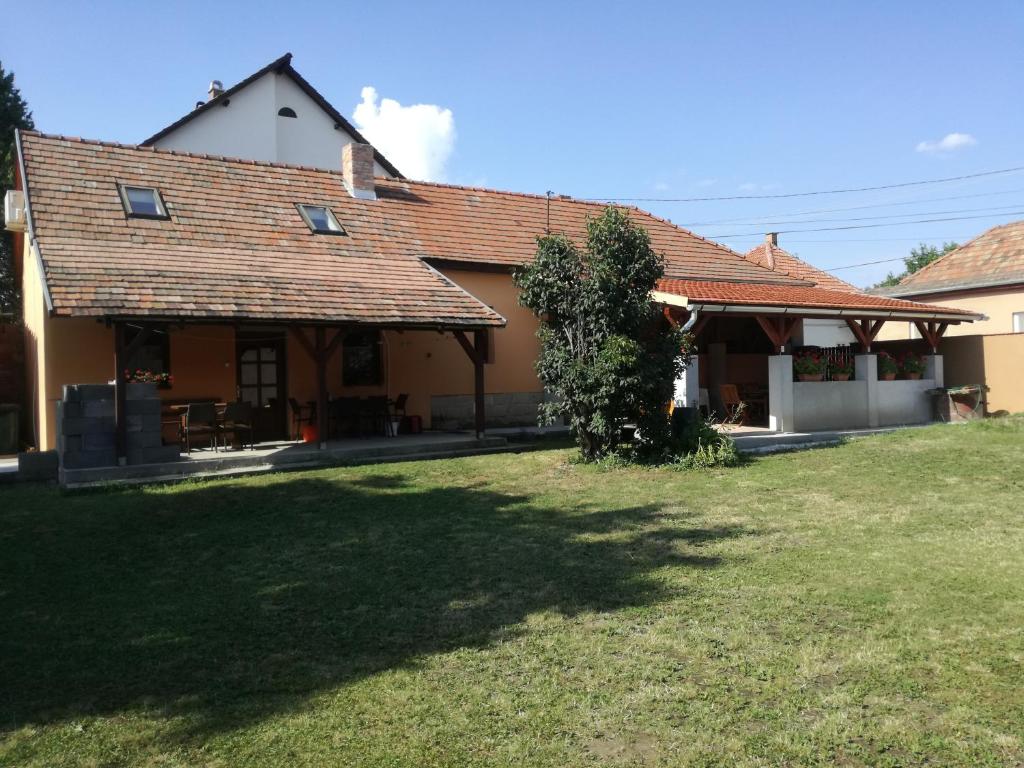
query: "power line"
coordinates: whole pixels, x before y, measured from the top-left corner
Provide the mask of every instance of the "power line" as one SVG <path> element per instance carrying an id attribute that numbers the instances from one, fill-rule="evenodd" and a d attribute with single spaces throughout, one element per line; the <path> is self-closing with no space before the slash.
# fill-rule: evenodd
<path id="1" fill-rule="evenodd" d="M 968 235 L 966 236 L 924 237 L 869 238 L 842 238 L 823 240 L 809 240 L 805 239 L 787 240 L 785 244 L 832 244 L 853 243 L 876 242 L 933 242 L 944 241 L 942 242 L 967 240 L 975 235 Z"/>
<path id="2" fill-rule="evenodd" d="M 986 197 L 1024 192 L 1024 187 L 1010 190 L 933 198 L 906 200 L 846 207 L 814 210 L 789 213 L 779 213 L 749 218 L 736 218 L 711 220 L 680 224 L 688 228 L 718 224 L 746 224 L 755 225 L 767 220 L 825 213 L 847 212 L 877 208 L 884 208 L 922 203 L 941 202 Z"/>
<path id="3" fill-rule="evenodd" d="M 832 272 L 856 268 L 865 266 L 874 265 L 899 261 L 905 261 L 905 257 L 896 257 L 887 259 L 865 262 L 828 269 L 822 271 Z"/>
<path id="4" fill-rule="evenodd" d="M 625 197 L 617 197 L 611 196 L 579 199 L 590 202 L 612 201 L 617 202 L 705 202 L 716 201 L 793 198 L 823 195 L 875 191 L 951 182 L 1017 172 L 1024 170 L 1024 166 L 1014 167 L 944 178 L 915 181 L 867 187 L 830 189 L 791 193 L 683 198 Z"/>
<path id="5" fill-rule="evenodd" d="M 915 224 L 933 223 L 949 221 L 957 221 L 988 218 L 993 218 L 993 214 L 937 218 L 898 222 L 892 222 L 806 229 L 788 230 L 779 230 L 778 234 L 837 231 L 910 225 Z M 712 235 L 706 236 L 707 239 L 716 240 L 731 239 L 743 237 L 760 236 L 763 232 L 750 232 L 746 233 L 723 235 Z M 1024 215 L 1024 211 L 1010 211 L 998 215 L 1013 216 Z"/>
<path id="6" fill-rule="evenodd" d="M 933 216 L 966 213 L 983 212 L 988 212 L 994 215 L 1000 215 L 1012 208 L 1020 208 L 1024 203 L 1015 204 L 993 208 L 989 207 L 923 212 L 916 212 L 904 214 L 893 214 L 874 216 L 814 219 L 807 219 L 795 221 L 746 222 L 750 226 L 757 226 L 770 227 L 782 225 L 834 222 L 849 222 L 902 218 L 917 216 Z"/>

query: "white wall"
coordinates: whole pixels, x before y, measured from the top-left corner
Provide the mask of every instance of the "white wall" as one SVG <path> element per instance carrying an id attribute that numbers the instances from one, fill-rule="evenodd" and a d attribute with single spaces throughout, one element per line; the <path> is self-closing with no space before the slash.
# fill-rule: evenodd
<path id="1" fill-rule="evenodd" d="M 803 319 L 801 333 L 795 334 L 797 345 L 828 347 L 853 344 L 857 341 L 844 320 L 819 319 Z"/>
<path id="2" fill-rule="evenodd" d="M 231 96 L 228 106 L 213 106 L 155 143 L 158 148 L 309 166 L 333 170 L 341 169 L 341 147 L 355 140 L 347 131 L 334 128 L 334 120 L 288 76 L 268 73 Z M 279 117 L 278 110 L 287 106 L 297 113 L 297 118 Z M 378 162 L 374 164 L 374 173 L 380 176 L 390 176 Z"/>

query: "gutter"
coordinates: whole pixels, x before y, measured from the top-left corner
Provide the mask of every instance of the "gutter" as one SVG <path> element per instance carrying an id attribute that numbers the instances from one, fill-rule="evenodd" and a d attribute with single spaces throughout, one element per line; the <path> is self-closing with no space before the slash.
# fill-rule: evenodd
<path id="1" fill-rule="evenodd" d="M 52 316 L 54 309 L 53 301 L 47 281 L 44 261 L 35 234 L 31 209 L 29 183 L 25 167 L 20 129 L 15 129 L 15 136 L 16 152 L 18 159 L 18 165 L 24 193 L 28 240 L 32 252 L 34 256 L 42 285 L 47 310 Z"/>
<path id="2" fill-rule="evenodd" d="M 686 308 L 692 311 L 702 311 L 720 313 L 746 313 L 805 316 L 815 315 L 833 316 L 839 318 L 863 318 L 867 317 L 908 321 L 925 319 L 930 320 L 965 321 L 984 320 L 985 315 L 973 313 L 968 314 L 933 312 L 906 312 L 895 310 L 890 311 L 865 309 L 836 309 L 809 307 L 800 308 L 788 307 L 714 304 L 685 304 Z"/>

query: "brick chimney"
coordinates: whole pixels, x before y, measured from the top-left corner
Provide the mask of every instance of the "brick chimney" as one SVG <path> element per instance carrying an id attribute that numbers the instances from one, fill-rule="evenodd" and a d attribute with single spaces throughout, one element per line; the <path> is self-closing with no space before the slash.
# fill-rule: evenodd
<path id="1" fill-rule="evenodd" d="M 775 263 L 773 249 L 778 246 L 778 233 L 774 232 L 770 232 L 765 235 L 766 250 L 768 267 L 773 270 L 775 269 Z"/>
<path id="2" fill-rule="evenodd" d="M 342 146 L 342 172 L 344 185 L 351 196 L 359 199 L 376 200 L 374 177 L 374 151 L 371 145 L 353 142 Z"/>

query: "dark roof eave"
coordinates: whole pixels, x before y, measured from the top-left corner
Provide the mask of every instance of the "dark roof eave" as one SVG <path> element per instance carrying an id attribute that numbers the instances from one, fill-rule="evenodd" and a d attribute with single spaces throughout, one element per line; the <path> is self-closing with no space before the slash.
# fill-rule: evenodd
<path id="1" fill-rule="evenodd" d="M 143 141 L 139 146 L 150 146 L 213 107 L 223 103 L 233 95 L 257 80 L 270 73 L 286 74 L 342 128 L 360 143 L 370 144 L 356 128 L 307 81 L 290 65 L 292 53 L 287 53 L 225 91 L 216 97 L 205 102 L 193 110 Z M 405 179 L 404 175 L 374 147 L 375 160 L 386 170 L 398 179 Z"/>

